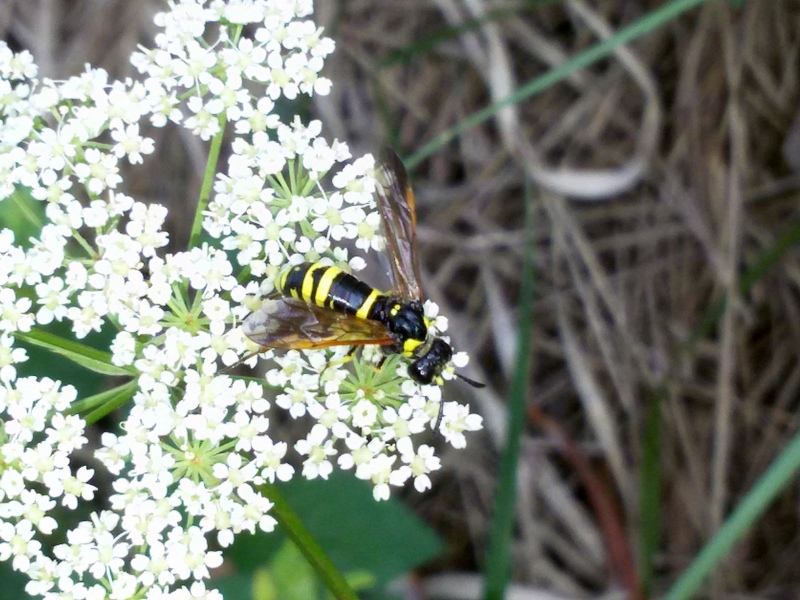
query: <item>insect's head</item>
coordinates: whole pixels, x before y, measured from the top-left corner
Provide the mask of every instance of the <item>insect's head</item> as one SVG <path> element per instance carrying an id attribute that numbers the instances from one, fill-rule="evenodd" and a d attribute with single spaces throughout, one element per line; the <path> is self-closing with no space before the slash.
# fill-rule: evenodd
<path id="1" fill-rule="evenodd" d="M 408 372 L 410 377 L 415 381 L 422 384 L 431 384 L 441 373 L 446 365 L 450 362 L 453 353 L 450 345 L 440 338 L 435 338 L 431 342 L 427 352 L 408 365 Z"/>

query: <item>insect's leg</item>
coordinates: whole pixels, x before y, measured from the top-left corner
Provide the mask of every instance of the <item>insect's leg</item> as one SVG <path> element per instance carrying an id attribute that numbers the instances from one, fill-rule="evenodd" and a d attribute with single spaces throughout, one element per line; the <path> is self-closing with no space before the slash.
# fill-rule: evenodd
<path id="1" fill-rule="evenodd" d="M 342 365 L 347 363 L 353 360 L 355 354 L 358 348 L 357 346 L 351 346 L 346 355 L 341 359 L 334 361 L 330 361 L 320 373 L 321 380 L 325 372 L 329 367 Z"/>
<path id="2" fill-rule="evenodd" d="M 229 373 L 255 356 L 269 349 L 264 347 L 263 347 L 258 350 L 250 353 L 245 356 L 235 363 L 226 367 L 219 369 L 218 374 Z"/>
<path id="3" fill-rule="evenodd" d="M 432 432 L 438 432 L 443 418 L 444 400 L 440 398 L 439 403 L 439 410 L 436 422 Z"/>
<path id="4" fill-rule="evenodd" d="M 381 346 L 381 351 L 382 355 L 379 361 L 376 365 L 373 365 L 373 367 L 376 371 L 380 371 L 383 367 L 388 357 L 394 355 L 398 354 L 402 351 L 394 344 L 390 345 Z"/>
<path id="5" fill-rule="evenodd" d="M 378 363 L 373 365 L 371 365 L 372 369 L 376 372 L 380 372 L 382 369 L 388 357 L 388 355 L 384 354 L 380 359 Z"/>

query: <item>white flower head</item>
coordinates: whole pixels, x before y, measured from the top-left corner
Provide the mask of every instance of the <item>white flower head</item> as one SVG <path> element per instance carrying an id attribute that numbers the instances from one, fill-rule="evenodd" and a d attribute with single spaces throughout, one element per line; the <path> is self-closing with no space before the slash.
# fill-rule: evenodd
<path id="1" fill-rule="evenodd" d="M 352 157 L 347 143 L 326 138 L 322 121 L 284 120 L 275 107 L 301 95 L 328 94 L 332 83 L 321 73 L 334 44 L 311 19 L 311 1 L 175 0 L 154 19 L 159 30 L 151 48 L 142 47 L 130 58 L 139 77 L 117 82 L 104 70 L 92 68 L 63 81 L 40 80 L 31 54 L 0 46 L 0 199 L 27 187 L 33 202 L 41 202 L 44 225 L 31 240 L 18 241 L 10 230 L 0 231 L 0 457 L 0 558 L 32 578 L 27 591 L 46 597 L 99 598 L 222 598 L 205 583 L 223 559 L 217 548 L 229 546 L 241 532 L 271 531 L 276 525 L 263 484 L 297 477 L 328 479 L 337 465 L 372 483 L 376 499 L 408 481 L 424 491 L 440 464 L 431 447 L 416 444 L 443 400 L 438 385 L 422 386 L 408 379 L 407 357 L 392 356 L 380 367 L 381 349 L 367 348 L 349 365 L 348 347 L 260 353 L 270 367 L 263 380 L 242 380 L 224 370 L 260 348 L 242 333 L 241 322 L 276 291 L 285 268 L 308 260 L 358 272 L 383 245 L 372 156 Z M 218 146 L 232 137 L 226 161 L 216 174 L 208 170 L 188 249 L 169 248 L 167 207 L 131 196 L 123 176 L 130 169 L 146 169 L 156 148 L 151 129 L 172 124 Z M 20 376 L 28 352 L 17 343 L 23 339 L 61 351 L 89 369 L 114 377 L 115 387 L 84 399 L 73 386 L 44 377 Z M 456 447 L 481 421 L 455 402 L 446 402 L 441 434 Z M 273 439 L 272 405 L 313 423 L 309 435 L 292 445 Z M 114 433 L 102 433 L 99 448 L 87 448 L 86 426 L 123 404 L 127 408 Z M 106 511 L 84 506 L 87 517 L 67 530 L 52 514 L 101 500 Z M 425 306 L 432 331 L 442 332 L 448 323 Z M 110 496 L 96 499 L 100 481 L 113 474 Z M 57 324 L 81 343 L 41 330 Z M 65 540 L 51 551 L 39 539 L 50 534 Z"/>

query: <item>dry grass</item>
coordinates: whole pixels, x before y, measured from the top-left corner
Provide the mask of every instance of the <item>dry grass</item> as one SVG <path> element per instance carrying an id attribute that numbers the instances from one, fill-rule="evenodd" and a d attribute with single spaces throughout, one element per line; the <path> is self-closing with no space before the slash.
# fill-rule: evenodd
<path id="1" fill-rule="evenodd" d="M 671 581 L 797 430 L 800 393 L 800 253 L 795 247 L 744 297 L 737 292 L 739 275 L 797 221 L 800 184 L 800 5 L 790 0 L 769 0 L 734 10 L 726 2 L 712 2 L 466 134 L 431 157 L 414 175 L 420 206 L 420 237 L 427 292 L 450 317 L 454 343 L 475 356 L 469 375 L 492 384 L 485 391 L 457 388 L 486 417 L 486 433 L 447 463 L 430 496 L 415 499 L 424 514 L 447 530 L 462 553 L 453 559 L 455 569 L 482 560 L 499 448 L 504 430 L 504 399 L 513 357 L 522 244 L 523 184 L 526 173 L 535 183 L 537 273 L 530 402 L 539 406 L 576 439 L 619 504 L 632 542 L 638 529 L 638 483 L 645 404 L 668 371 L 670 392 L 662 407 L 665 520 L 657 568 L 665 583 Z M 356 152 L 370 151 L 389 138 L 401 151 L 413 151 L 438 133 L 662 3 L 649 0 L 589 3 L 575 0 L 534 8 L 482 0 L 319 0 L 318 15 L 339 46 L 326 71 L 335 83 L 332 95 L 313 102 L 330 135 L 349 141 Z M 532 588 L 546 588 L 574 597 L 615 589 L 602 532 L 580 484 L 555 445 L 533 427 L 523 444 L 514 557 L 516 580 Z M 50 2 L 5 0 L 0 19 L 6 38 L 32 50 L 47 76 L 76 72 L 88 61 L 125 76 L 124 58 L 138 39 L 148 39 L 154 2 Z M 775 505 L 717 573 L 716 594 L 790 592 L 800 583 L 794 550 L 800 546 L 795 489 Z M 170 168 L 139 185 L 138 194 L 177 206 L 194 196 L 204 155 L 193 139 L 172 133 L 173 155 L 160 162 Z M 732 298 L 716 328 L 689 352 L 680 352 L 711 303 L 727 295 Z M 456 36 L 439 39 L 443 29 L 490 13 L 493 18 Z M 386 61 L 408 49 L 417 50 L 404 60 Z"/>

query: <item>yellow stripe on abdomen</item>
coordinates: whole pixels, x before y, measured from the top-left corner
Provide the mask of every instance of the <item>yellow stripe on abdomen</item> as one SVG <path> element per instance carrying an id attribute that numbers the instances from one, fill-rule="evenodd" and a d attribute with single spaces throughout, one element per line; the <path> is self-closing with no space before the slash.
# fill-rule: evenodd
<path id="1" fill-rule="evenodd" d="M 320 269 L 327 268 L 323 265 L 317 264 L 312 264 L 306 271 L 303 278 L 301 293 L 302 300 L 310 304 L 315 303 L 314 294 L 314 272 Z"/>
<path id="2" fill-rule="evenodd" d="M 315 294 L 314 303 L 322 307 L 330 307 L 330 302 L 328 297 L 332 286 L 334 282 L 342 272 L 338 267 L 329 266 L 321 276 Z"/>
<path id="3" fill-rule="evenodd" d="M 282 291 L 286 290 L 287 280 L 291 269 L 286 269 L 281 272 L 278 282 L 277 286 L 278 290 Z"/>
<path id="4" fill-rule="evenodd" d="M 362 304 L 357 311 L 356 314 L 357 318 L 367 319 L 370 312 L 374 304 L 377 299 L 381 294 L 373 288 L 369 295 Z"/>

